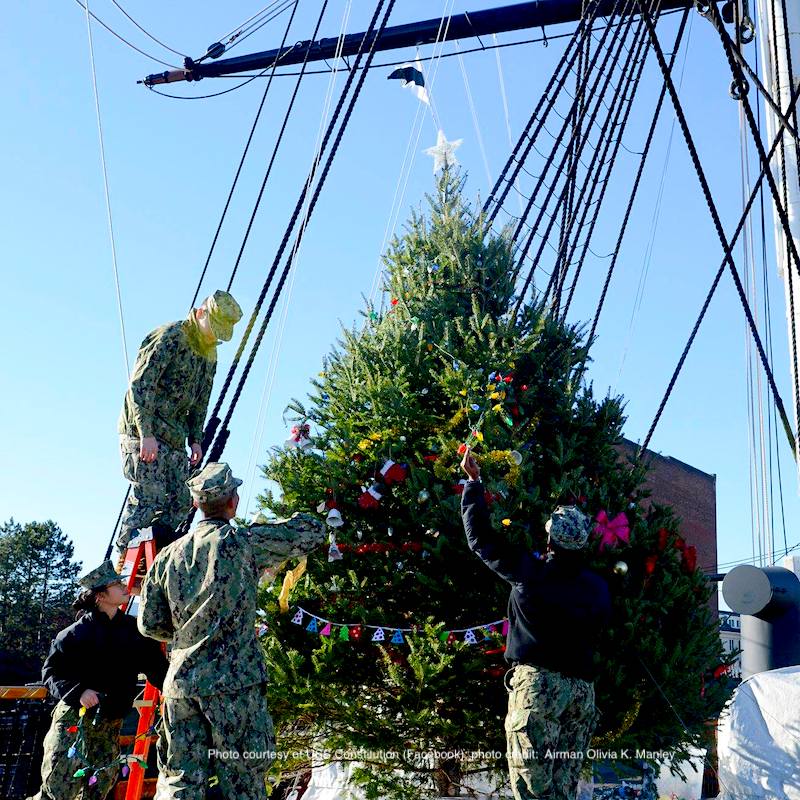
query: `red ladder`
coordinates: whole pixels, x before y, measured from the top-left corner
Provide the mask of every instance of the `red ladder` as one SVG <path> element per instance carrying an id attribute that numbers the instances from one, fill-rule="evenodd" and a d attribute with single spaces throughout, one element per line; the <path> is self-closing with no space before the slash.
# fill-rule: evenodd
<path id="1" fill-rule="evenodd" d="M 144 559 L 145 572 L 149 570 L 156 556 L 156 543 L 153 537 L 152 530 L 148 528 L 141 531 L 128 547 L 125 556 L 120 575 L 126 585 L 128 592 L 132 594 L 138 587 L 140 568 Z M 147 681 L 142 699 L 135 701 L 134 706 L 139 711 L 139 716 L 132 754 L 146 763 L 151 742 L 156 739 L 155 735 L 146 735 L 150 728 L 160 699 L 160 691 Z M 125 800 L 141 800 L 145 771 L 137 762 L 130 762 Z"/>

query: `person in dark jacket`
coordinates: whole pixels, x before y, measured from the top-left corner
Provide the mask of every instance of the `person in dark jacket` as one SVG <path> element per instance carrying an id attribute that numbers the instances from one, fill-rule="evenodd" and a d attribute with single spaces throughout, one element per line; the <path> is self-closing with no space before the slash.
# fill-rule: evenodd
<path id="1" fill-rule="evenodd" d="M 596 641 L 610 620 L 611 604 L 607 581 L 584 565 L 584 554 L 592 521 L 574 506 L 558 506 L 545 527 L 549 536 L 547 557 L 543 559 L 521 547 L 513 546 L 492 528 L 477 461 L 467 448 L 461 465 L 469 479 L 462 494 L 462 516 L 469 547 L 498 575 L 511 584 L 508 611 L 509 625 L 505 656 L 511 667 L 507 675 L 509 699 L 506 721 L 507 753 L 512 790 L 516 800 L 575 800 L 579 774 L 596 720 L 594 688 Z"/>
<path id="2" fill-rule="evenodd" d="M 78 614 L 77 621 L 56 635 L 42 669 L 42 678 L 52 696 L 59 700 L 53 712 L 51 726 L 45 738 L 41 790 L 32 800 L 82 800 L 107 797 L 119 775 L 119 734 L 122 720 L 131 710 L 138 691 L 138 675 L 143 672 L 151 683 L 160 689 L 169 664 L 158 643 L 140 635 L 134 618 L 118 610 L 129 596 L 111 562 L 107 561 L 78 580 L 80 592 L 73 606 Z M 84 777 L 73 777 L 81 768 L 88 769 Z"/>

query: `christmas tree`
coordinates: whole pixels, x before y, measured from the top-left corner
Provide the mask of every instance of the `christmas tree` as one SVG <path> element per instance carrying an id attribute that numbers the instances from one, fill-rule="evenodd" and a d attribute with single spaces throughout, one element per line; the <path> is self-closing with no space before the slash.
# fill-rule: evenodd
<path id="1" fill-rule="evenodd" d="M 505 768 L 503 626 L 508 590 L 467 548 L 460 517 L 460 451 L 469 443 L 479 460 L 494 526 L 511 540 L 544 551 L 544 524 L 556 504 L 577 503 L 598 522 L 590 562 L 610 581 L 615 617 L 600 646 L 597 703 L 601 716 L 593 744 L 604 749 L 685 750 L 702 742 L 707 721 L 717 716 L 728 694 L 716 621 L 709 612 L 710 590 L 669 509 L 647 505 L 643 466 L 619 455 L 624 415 L 620 397 L 595 398 L 585 375 L 589 344 L 578 326 L 563 323 L 538 302 L 524 303 L 515 315 L 514 252 L 507 233 L 493 234 L 463 198 L 464 178 L 450 168 L 442 171 L 426 213 L 415 213 L 386 256 L 386 310 L 367 307 L 363 327 L 347 330 L 323 365 L 307 404 L 291 403 L 295 426 L 286 447 L 273 449 L 262 471 L 281 488 L 260 498 L 264 509 L 279 516 L 310 510 L 328 521 L 332 542 L 288 578 L 294 585 L 288 603 L 280 576 L 263 594 L 272 625 L 264 640 L 271 676 L 269 704 L 275 718 L 283 771 L 301 767 L 305 748 L 360 762 L 354 776 L 371 797 L 432 797 L 448 793 L 473 771 Z"/>

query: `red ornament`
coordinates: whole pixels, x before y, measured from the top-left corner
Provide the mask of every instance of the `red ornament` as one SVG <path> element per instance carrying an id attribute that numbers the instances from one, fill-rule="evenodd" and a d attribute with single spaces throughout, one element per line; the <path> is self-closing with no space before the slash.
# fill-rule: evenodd
<path id="1" fill-rule="evenodd" d="M 520 414 L 518 406 L 514 404 L 510 406 L 510 410 L 513 417 L 518 418 Z"/>
<path id="2" fill-rule="evenodd" d="M 362 492 L 362 493 L 358 500 L 358 503 L 361 508 L 365 510 L 373 510 L 378 508 L 383 495 L 378 490 L 377 484 L 375 484 L 368 489 Z"/>
<path id="3" fill-rule="evenodd" d="M 79 727 L 75 726 L 70 726 L 66 729 L 68 733 L 77 733 Z"/>
<path id="4" fill-rule="evenodd" d="M 397 298 L 392 298 L 391 303 L 392 306 L 396 306 L 398 303 L 399 302 Z"/>
<path id="5" fill-rule="evenodd" d="M 486 490 L 484 494 L 484 499 L 487 506 L 491 506 L 496 499 L 496 496 L 492 493 L 490 491 Z"/>
<path id="6" fill-rule="evenodd" d="M 360 625 L 357 625 L 350 627 L 349 632 L 350 638 L 353 640 L 360 640 L 362 634 L 362 630 Z"/>
<path id="7" fill-rule="evenodd" d="M 513 379 L 512 375 L 508 375 L 504 377 L 503 380 L 506 384 L 510 384 L 513 380 Z"/>
<path id="8" fill-rule="evenodd" d="M 329 499 L 331 500 L 327 500 L 325 504 L 328 509 L 333 509 L 337 508 L 337 504 L 335 500 L 333 499 Z"/>
<path id="9" fill-rule="evenodd" d="M 723 675 L 729 672 L 731 665 L 720 665 L 714 670 L 713 675 L 714 679 L 719 679 Z"/>
<path id="10" fill-rule="evenodd" d="M 683 564 L 684 570 L 688 573 L 694 572 L 697 566 L 697 552 L 695 546 L 687 546 L 683 553 Z"/>
<path id="11" fill-rule="evenodd" d="M 408 478 L 408 469 L 406 465 L 399 464 L 391 460 L 387 460 L 381 469 L 380 472 L 387 486 L 397 483 L 402 483 Z"/>
<path id="12" fill-rule="evenodd" d="M 528 390 L 528 386 L 524 384 L 520 386 L 521 391 L 526 391 Z"/>
<path id="13" fill-rule="evenodd" d="M 456 637 L 454 633 L 450 632 L 448 635 L 446 642 L 447 644 L 451 644 L 455 642 L 456 641 Z"/>
<path id="14" fill-rule="evenodd" d="M 458 453 L 459 455 L 463 455 L 466 451 L 467 449 L 467 445 L 462 443 L 459 447 L 458 449 Z"/>
<path id="15" fill-rule="evenodd" d="M 505 644 L 500 647 L 494 649 L 486 650 L 484 655 L 492 655 L 504 653 L 506 650 Z"/>
<path id="16" fill-rule="evenodd" d="M 427 462 L 434 462 L 438 460 L 438 455 L 436 454 L 431 454 L 423 456 L 423 460 Z"/>
<path id="17" fill-rule="evenodd" d="M 658 548 L 660 552 L 663 552 L 666 548 L 669 535 L 669 532 L 663 527 L 658 530 Z"/>
<path id="18" fill-rule="evenodd" d="M 506 668 L 502 665 L 494 665 L 487 668 L 485 671 L 488 675 L 494 678 L 500 678 L 505 674 Z"/>
<path id="19" fill-rule="evenodd" d="M 645 560 L 645 571 L 647 575 L 652 575 L 655 570 L 655 568 L 657 561 L 657 555 L 649 555 Z"/>

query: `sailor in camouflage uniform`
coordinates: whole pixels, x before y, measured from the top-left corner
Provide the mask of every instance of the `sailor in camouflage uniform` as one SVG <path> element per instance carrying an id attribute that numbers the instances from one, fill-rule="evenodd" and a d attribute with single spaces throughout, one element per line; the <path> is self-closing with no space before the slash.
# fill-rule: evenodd
<path id="1" fill-rule="evenodd" d="M 611 606 L 608 585 L 602 577 L 585 567 L 584 551 L 591 528 L 591 520 L 574 506 L 558 506 L 544 527 L 549 535 L 547 559 L 540 559 L 526 549 L 512 545 L 492 528 L 477 462 L 468 449 L 461 464 L 469 479 L 462 494 L 462 513 L 468 546 L 497 574 L 512 585 L 508 607 L 509 628 L 504 658 L 512 665 L 507 675 L 509 695 L 508 711 L 505 722 L 507 754 L 512 790 L 516 800 L 575 800 L 581 767 L 596 723 L 594 680 L 596 670 L 594 659 L 597 640 L 610 621 Z"/>
<path id="2" fill-rule="evenodd" d="M 216 368 L 218 342 L 231 340 L 234 325 L 242 316 L 241 308 L 229 293 L 218 290 L 184 320 L 165 325 L 151 332 L 141 344 L 118 425 L 124 476 L 131 482 L 131 491 L 122 518 L 118 546 L 123 549 L 137 530 L 152 526 L 160 544 L 174 539 L 174 530 L 186 515 L 190 502 L 185 483 L 190 466 L 196 466 L 203 456 L 201 443 L 204 423 Z M 191 447 L 191 458 L 187 461 L 186 442 Z"/>
<path id="3" fill-rule="evenodd" d="M 267 567 L 276 567 L 289 558 L 305 555 L 325 541 L 322 523 L 307 514 L 294 514 L 292 519 L 235 529 L 230 523 L 236 512 L 240 480 L 234 478 L 227 463 L 210 463 L 187 483 L 195 505 L 205 516 L 191 532 L 160 551 L 143 583 L 138 623 L 141 633 L 170 643 L 170 666 L 164 684 L 163 726 L 159 742 L 159 778 L 155 800 L 204 800 L 209 773 L 210 751 L 216 751 L 215 768 L 221 795 L 229 800 L 260 800 L 266 797 L 265 773 L 274 757 L 274 731 L 263 697 L 268 674 L 255 631 L 258 577 Z"/>
<path id="4" fill-rule="evenodd" d="M 31 800 L 84 800 L 106 798 L 120 775 L 120 729 L 123 719 L 131 710 L 138 691 L 138 674 L 143 671 L 154 686 L 161 687 L 168 666 L 159 644 L 141 635 L 133 618 L 118 609 L 129 597 L 111 562 L 107 561 L 79 579 L 80 592 L 73 606 L 79 616 L 76 622 L 60 632 L 53 641 L 41 675 L 51 696 L 59 700 L 53 711 L 51 725 L 43 743 L 42 782 L 41 791 Z M 77 742 L 77 753 L 69 755 L 79 736 L 74 730 L 79 724 L 81 707 L 85 715 L 81 724 L 82 741 Z M 87 768 L 86 776 L 76 778 L 74 773 L 81 768 Z"/>

